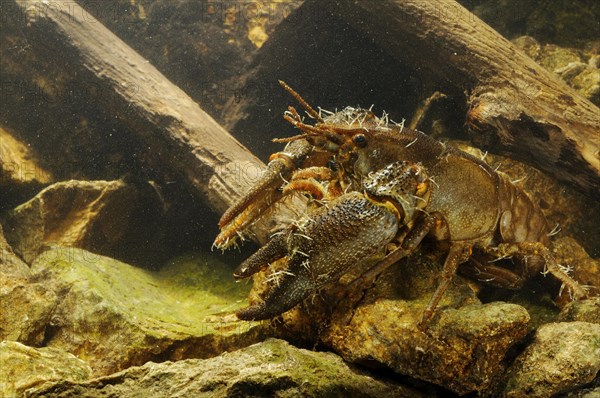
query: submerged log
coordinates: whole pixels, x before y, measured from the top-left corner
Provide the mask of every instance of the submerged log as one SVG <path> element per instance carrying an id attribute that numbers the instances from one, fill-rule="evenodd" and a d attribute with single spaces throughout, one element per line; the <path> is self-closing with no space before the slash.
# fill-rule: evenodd
<path id="1" fill-rule="evenodd" d="M 155 175 L 163 175 L 166 181 L 173 175 L 178 176 L 216 212 L 222 212 L 247 190 L 264 169 L 264 164 L 246 149 L 205 112 L 183 91 L 173 84 L 145 59 L 112 33 L 74 1 L 35 2 L 15 0 L 12 4 L 8 3 L 3 4 L 5 14 L 15 13 L 14 17 L 22 19 L 22 31 L 38 57 L 48 61 L 47 70 L 43 71 L 49 76 L 60 76 L 63 70 L 74 76 L 73 84 L 81 84 L 75 90 L 88 91 L 93 87 L 93 100 L 97 102 L 98 108 L 120 119 L 131 130 L 146 152 L 143 156 L 149 161 Z M 123 148 L 125 156 L 137 156 L 132 153 Z M 258 227 L 263 231 L 255 231 L 261 235 L 266 227 Z"/>
<path id="2" fill-rule="evenodd" d="M 475 143 L 533 165 L 561 180 L 567 182 L 592 195 L 600 191 L 600 112 L 598 108 L 525 55 L 509 41 L 455 1 L 391 0 L 374 1 L 360 0 L 307 0 L 306 6 L 312 2 L 344 20 L 402 62 L 420 66 L 430 79 L 445 82 L 446 86 L 468 92 L 467 122 L 472 132 Z"/>

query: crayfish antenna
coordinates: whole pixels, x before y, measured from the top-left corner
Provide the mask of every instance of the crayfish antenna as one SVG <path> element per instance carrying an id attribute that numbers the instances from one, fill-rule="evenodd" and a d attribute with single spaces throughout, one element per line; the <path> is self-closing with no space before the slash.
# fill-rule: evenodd
<path id="1" fill-rule="evenodd" d="M 287 143 L 295 141 L 301 139 L 305 139 L 311 137 L 311 135 L 306 133 L 304 134 L 296 135 L 296 136 L 280 138 L 276 138 L 272 139 L 272 142 L 277 143 Z"/>
<path id="2" fill-rule="evenodd" d="M 323 122 L 323 120 L 319 113 L 314 110 L 300 95 L 283 81 L 279 79 L 279 84 L 303 106 L 311 118 L 315 119 L 319 122 Z"/>

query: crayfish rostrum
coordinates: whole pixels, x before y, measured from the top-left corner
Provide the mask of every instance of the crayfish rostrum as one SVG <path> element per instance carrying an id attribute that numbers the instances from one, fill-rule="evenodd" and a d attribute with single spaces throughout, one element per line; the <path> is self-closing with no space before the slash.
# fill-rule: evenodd
<path id="1" fill-rule="evenodd" d="M 584 297 L 587 293 L 556 261 L 551 253 L 548 224 L 539 206 L 505 176 L 477 158 L 419 132 L 388 121 L 386 116 L 378 118 L 369 110 L 348 107 L 337 113 L 316 111 L 285 83 L 281 85 L 297 99 L 316 123 L 308 125 L 293 107 L 289 107 L 283 118 L 300 130 L 301 134 L 275 141 L 288 143 L 284 150 L 271 156 L 267 169 L 258 183 L 223 215 L 219 224 L 221 231 L 215 241 L 217 248 L 227 248 L 246 233 L 254 221 L 280 200 L 296 192 L 307 193 L 312 200 L 307 214 L 273 234 L 269 242 L 241 264 L 233 275 L 237 278 L 245 278 L 267 268 L 277 260 L 285 260 L 284 269 L 272 270 L 267 280 L 271 285 L 263 301 L 237 312 L 238 318 L 248 320 L 268 319 L 285 312 L 325 285 L 337 280 L 352 267 L 370 262 L 374 265 L 361 278 L 372 278 L 386 268 L 415 251 L 425 237 L 446 243 L 449 248 L 439 284 L 422 316 L 421 327 L 429 320 L 457 270 L 479 281 L 505 288 L 518 289 L 531 277 L 543 271 L 557 278 L 574 298 Z M 495 260 L 512 258 L 509 266 Z"/>

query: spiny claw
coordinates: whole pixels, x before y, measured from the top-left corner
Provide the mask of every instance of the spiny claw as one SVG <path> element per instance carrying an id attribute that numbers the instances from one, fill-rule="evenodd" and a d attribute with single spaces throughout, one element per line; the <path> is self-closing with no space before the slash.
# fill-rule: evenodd
<path id="1" fill-rule="evenodd" d="M 281 199 L 284 195 L 278 188 L 290 178 L 294 170 L 298 168 L 312 150 L 312 146 L 306 140 L 298 140 L 289 144 L 284 151 L 274 155 L 268 165 L 260 180 L 242 197 L 224 213 L 219 222 L 220 233 L 216 238 L 213 245 L 221 250 L 232 246 L 240 235 L 244 234 L 251 224 L 273 204 Z"/>
<path id="2" fill-rule="evenodd" d="M 241 279 L 249 277 L 262 270 L 271 263 L 287 255 L 285 242 L 287 237 L 288 236 L 284 235 L 285 231 L 274 236 L 267 244 L 262 247 L 249 258 L 239 265 L 234 272 L 234 278 Z"/>
<path id="3" fill-rule="evenodd" d="M 237 312 L 237 317 L 242 320 L 262 320 L 272 318 L 292 308 L 311 293 L 318 288 L 313 281 L 307 278 L 307 275 L 302 275 L 294 276 L 290 275 L 277 286 L 269 294 L 266 300 L 258 304 L 247 307 Z"/>
<path id="4" fill-rule="evenodd" d="M 308 218 L 287 229 L 284 233 L 275 237 L 269 244 L 245 261 L 236 272 L 241 277 L 248 276 L 267 266 L 274 259 L 281 258 L 282 253 L 286 254 L 287 265 L 285 270 L 268 276 L 273 282 L 263 302 L 249 307 L 238 312 L 237 317 L 244 320 L 258 320 L 271 318 L 288 310 L 326 284 L 337 280 L 349 269 L 356 264 L 371 260 L 378 254 L 383 254 L 384 247 L 397 235 L 399 215 L 393 206 L 373 201 L 361 193 L 351 192 L 332 201 L 329 206 L 319 208 Z"/>

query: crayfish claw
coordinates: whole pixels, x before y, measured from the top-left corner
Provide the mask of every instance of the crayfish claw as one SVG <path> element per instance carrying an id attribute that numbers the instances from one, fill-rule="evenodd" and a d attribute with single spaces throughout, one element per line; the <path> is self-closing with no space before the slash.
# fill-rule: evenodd
<path id="1" fill-rule="evenodd" d="M 287 230 L 283 233 L 275 235 L 268 243 L 239 265 L 234 272 L 234 277 L 237 279 L 241 279 L 249 277 L 258 272 L 264 269 L 272 262 L 284 257 L 286 254 L 286 247 L 285 243 L 287 238 Z"/>
<path id="2" fill-rule="evenodd" d="M 313 148 L 306 140 L 298 140 L 289 144 L 284 151 L 273 156 L 266 169 L 258 182 L 225 212 L 219 221 L 220 232 L 213 244 L 220 249 L 225 249 L 231 246 L 239 236 L 244 234 L 256 220 L 274 204 L 285 196 L 279 189 L 306 158 Z"/>
<path id="3" fill-rule="evenodd" d="M 277 234 L 271 241 L 242 264 L 236 273 L 236 277 L 248 276 L 267 266 L 268 262 L 283 257 L 282 253 L 286 254 L 285 267 L 272 272 L 267 279 L 271 285 L 262 303 L 253 305 L 238 312 L 238 318 L 245 320 L 257 320 L 271 318 L 288 310 L 325 285 L 336 281 L 351 268 L 366 261 L 372 261 L 395 236 L 398 229 L 398 218 L 396 213 L 384 205 L 372 201 L 358 192 L 351 192 L 331 201 L 329 207 L 321 207 L 314 211 L 310 218 L 291 226 L 282 234 Z"/>
<path id="4" fill-rule="evenodd" d="M 314 282 L 309 279 L 306 275 L 284 275 L 281 282 L 272 288 L 263 302 L 247 307 L 235 313 L 240 320 L 250 320 L 254 321 L 268 319 L 272 318 L 291 309 L 316 289 Z"/>

